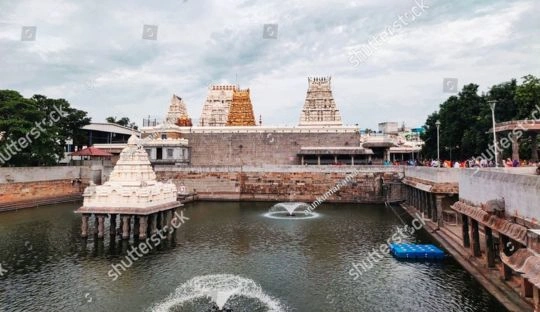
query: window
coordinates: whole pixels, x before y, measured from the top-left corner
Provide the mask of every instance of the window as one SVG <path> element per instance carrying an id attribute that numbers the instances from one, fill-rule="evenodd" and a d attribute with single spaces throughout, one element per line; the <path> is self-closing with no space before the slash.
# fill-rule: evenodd
<path id="1" fill-rule="evenodd" d="M 165 140 L 166 138 L 167 140 L 167 134 L 161 134 L 161 139 Z"/>
<path id="2" fill-rule="evenodd" d="M 161 160 L 162 158 L 162 148 L 157 148 L 156 151 L 156 158 L 157 160 Z"/>
<path id="3" fill-rule="evenodd" d="M 167 158 L 173 158 L 173 149 L 167 149 Z"/>

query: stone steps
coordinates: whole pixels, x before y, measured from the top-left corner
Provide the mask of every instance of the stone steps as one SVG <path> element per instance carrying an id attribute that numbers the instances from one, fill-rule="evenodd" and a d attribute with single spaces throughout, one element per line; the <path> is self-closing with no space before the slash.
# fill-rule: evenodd
<path id="1" fill-rule="evenodd" d="M 21 201 L 9 203 L 4 203 L 0 204 L 0 212 L 4 212 L 22 209 L 29 208 L 37 207 L 39 206 L 56 204 L 60 203 L 73 202 L 82 200 L 82 194 L 73 194 L 75 195 L 70 195 L 51 198 L 45 198 L 33 200 L 25 201 Z"/>

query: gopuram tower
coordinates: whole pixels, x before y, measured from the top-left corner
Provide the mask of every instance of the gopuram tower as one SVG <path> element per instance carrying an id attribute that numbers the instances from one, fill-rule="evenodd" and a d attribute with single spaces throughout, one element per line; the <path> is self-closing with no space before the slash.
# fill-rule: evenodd
<path id="1" fill-rule="evenodd" d="M 331 77 L 310 77 L 308 80 L 308 88 L 305 103 L 300 118 L 299 126 L 343 126 L 341 116 L 333 98 L 331 87 Z"/>
<path id="2" fill-rule="evenodd" d="M 188 114 L 186 106 L 183 100 L 178 96 L 173 94 L 167 115 L 166 120 L 168 124 L 174 124 L 180 126 L 188 127 L 192 126 L 191 117 L 190 119 Z"/>
<path id="3" fill-rule="evenodd" d="M 209 89 L 208 95 L 204 104 L 199 122 L 199 126 L 225 126 L 227 123 L 230 107 L 233 97 L 233 92 L 238 88 L 234 85 L 212 85 Z"/>
<path id="4" fill-rule="evenodd" d="M 250 98 L 250 89 L 244 90 L 234 90 L 233 94 L 232 101 L 228 115 L 227 126 L 256 126 L 253 110 L 252 104 Z"/>

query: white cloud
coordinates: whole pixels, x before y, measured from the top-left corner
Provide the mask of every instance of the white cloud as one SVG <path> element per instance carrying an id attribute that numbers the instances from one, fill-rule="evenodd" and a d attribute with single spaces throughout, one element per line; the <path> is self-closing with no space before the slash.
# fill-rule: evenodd
<path id="1" fill-rule="evenodd" d="M 38 93 L 53 97 L 65 97 L 74 105 L 88 112 L 96 122 L 108 116 L 127 116 L 139 123 L 147 115 L 164 115 L 172 92 L 186 99 L 191 117 L 198 120 L 209 83 L 234 82 L 237 74 L 241 87 L 250 87 L 257 120 L 261 114 L 264 124 L 297 124 L 307 88 L 306 76 L 333 75 L 334 96 L 346 123 L 375 128 L 378 122 L 393 120 L 417 126 L 449 95 L 442 92 L 442 78 L 458 77 L 460 85 L 471 82 L 478 83 L 484 90 L 491 85 L 531 73 L 539 76 L 538 1 L 424 1 L 431 7 L 416 20 L 387 41 L 363 64 L 355 68 L 348 61 L 347 51 L 366 43 L 370 36 L 381 32 L 401 14 L 415 5 L 414 1 L 390 0 L 351 1 L 343 0 L 329 2 L 304 0 L 272 1 L 165 0 L 157 2 L 142 1 L 84 0 L 75 2 L 65 0 L 21 1 L 0 4 L 0 87 L 18 90 L 26 96 Z M 278 40 L 262 39 L 263 24 L 279 23 Z M 37 41 L 20 42 L 21 26 L 37 26 Z M 158 37 L 155 41 L 141 39 L 143 24 L 158 25 Z"/>

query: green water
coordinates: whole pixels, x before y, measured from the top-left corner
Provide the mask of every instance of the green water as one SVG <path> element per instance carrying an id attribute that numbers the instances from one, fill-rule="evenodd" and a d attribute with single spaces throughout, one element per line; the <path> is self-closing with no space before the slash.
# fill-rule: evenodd
<path id="1" fill-rule="evenodd" d="M 0 279 L 0 311 L 147 311 L 164 302 L 174 302 L 171 311 L 209 311 L 212 305 L 208 298 L 199 298 L 174 305 L 175 297 L 171 296 L 177 288 L 192 278 L 214 274 L 232 274 L 252 281 L 260 287 L 264 293 L 286 311 L 507 311 L 452 259 L 437 263 L 400 262 L 388 255 L 355 281 L 349 274 L 351 263 L 361 261 L 373 248 L 377 248 L 391 237 L 400 221 L 390 209 L 375 205 L 324 205 L 318 208 L 319 217 L 307 220 L 280 220 L 263 217 L 273 203 L 256 202 L 200 202 L 187 205 L 184 214 L 189 220 L 177 230 L 173 241 L 164 242 L 137 261 L 114 282 L 108 274 L 112 266 L 124 258 L 128 245 L 117 241 L 112 245 L 107 237 L 104 241 L 96 243 L 92 237 L 85 241 L 80 239 L 80 216 L 72 213 L 80 204 L 57 205 L 0 214 L 0 263 L 3 269 Z M 227 305 L 235 311 L 267 311 L 268 307 L 256 298 L 230 297 Z M 432 243 L 424 233 L 417 232 L 409 240 L 413 242 Z"/>

